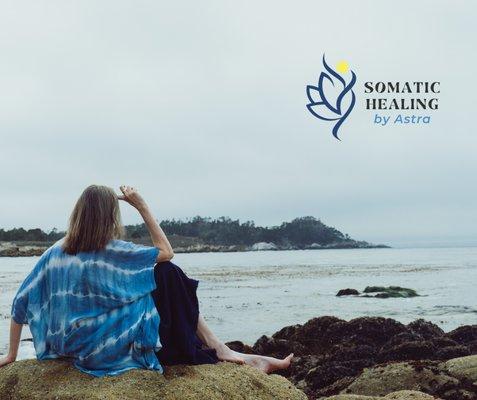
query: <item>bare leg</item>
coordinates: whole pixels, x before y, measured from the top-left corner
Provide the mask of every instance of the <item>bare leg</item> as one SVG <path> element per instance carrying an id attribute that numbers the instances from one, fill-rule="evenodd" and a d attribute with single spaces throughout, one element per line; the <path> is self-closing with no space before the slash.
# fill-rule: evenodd
<path id="1" fill-rule="evenodd" d="M 285 369 L 289 367 L 293 354 L 291 354 L 284 359 L 280 359 L 258 355 L 240 353 L 232 350 L 217 338 L 207 325 L 203 317 L 199 314 L 197 329 L 197 334 L 200 340 L 209 347 L 215 349 L 219 360 L 233 362 L 241 364 L 246 364 L 256 368 L 266 373 L 270 373 L 280 369 Z"/>
<path id="2" fill-rule="evenodd" d="M 216 337 L 214 333 L 210 330 L 201 314 L 199 314 L 197 329 L 197 335 L 202 342 L 207 346 L 216 350 L 217 356 L 221 361 L 228 361 L 243 364 L 244 360 L 240 356 L 234 352 Z"/>

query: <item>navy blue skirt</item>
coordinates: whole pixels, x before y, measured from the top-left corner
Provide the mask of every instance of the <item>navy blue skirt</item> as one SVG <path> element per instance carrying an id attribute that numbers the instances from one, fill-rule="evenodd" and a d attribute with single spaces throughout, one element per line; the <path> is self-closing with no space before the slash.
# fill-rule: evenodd
<path id="1" fill-rule="evenodd" d="M 151 293 L 160 317 L 159 333 L 162 347 L 156 354 L 162 365 L 191 364 L 206 364 L 217 363 L 218 359 L 214 349 L 206 348 L 196 335 L 199 312 L 199 305 L 197 294 L 198 281 L 190 278 L 176 265 L 171 262 L 162 262 L 156 264 L 154 269 L 157 288 Z"/>

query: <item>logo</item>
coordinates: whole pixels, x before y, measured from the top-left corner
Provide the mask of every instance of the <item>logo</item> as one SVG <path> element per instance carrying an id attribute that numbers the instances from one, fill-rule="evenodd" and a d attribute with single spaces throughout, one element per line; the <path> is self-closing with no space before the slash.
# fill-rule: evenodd
<path id="1" fill-rule="evenodd" d="M 352 89 L 356 82 L 356 75 L 349 67 L 347 61 L 340 61 L 336 66 L 337 72 L 327 65 L 323 54 L 323 64 L 325 71 L 320 73 L 317 86 L 309 85 L 305 88 L 309 102 L 306 107 L 315 117 L 325 121 L 335 121 L 334 125 L 332 129 L 332 133 L 335 138 L 339 140 L 338 133 L 339 129 L 351 112 L 356 102 L 356 96 Z M 346 77 L 349 76 L 348 72 L 352 73 L 348 83 L 346 81 Z"/>

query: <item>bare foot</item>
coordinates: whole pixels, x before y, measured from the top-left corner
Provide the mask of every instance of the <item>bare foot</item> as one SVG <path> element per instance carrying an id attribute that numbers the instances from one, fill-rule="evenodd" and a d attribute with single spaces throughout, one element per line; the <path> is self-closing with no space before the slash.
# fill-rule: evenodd
<path id="1" fill-rule="evenodd" d="M 235 363 L 240 364 L 244 364 L 245 360 L 238 354 L 230 349 L 229 347 L 222 343 L 219 343 L 213 347 L 216 351 L 218 359 L 221 361 L 226 361 Z"/>
<path id="2" fill-rule="evenodd" d="M 293 357 L 293 353 L 292 353 L 283 359 L 279 359 L 271 357 L 256 355 L 243 354 L 246 364 L 254 367 L 268 374 L 278 370 L 287 369 L 290 365 L 291 361 Z"/>

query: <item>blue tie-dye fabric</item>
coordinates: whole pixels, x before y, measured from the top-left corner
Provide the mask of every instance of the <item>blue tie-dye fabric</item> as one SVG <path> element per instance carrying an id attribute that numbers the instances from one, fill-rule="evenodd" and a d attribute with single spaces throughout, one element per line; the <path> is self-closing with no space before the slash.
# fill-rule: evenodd
<path id="1" fill-rule="evenodd" d="M 155 353 L 160 349 L 159 326 L 160 318 L 151 295 L 156 286 L 154 275 L 154 266 L 159 250 L 153 247 L 140 246 L 120 240 L 112 240 L 104 250 L 68 255 L 62 250 L 62 240 L 46 250 L 19 289 L 12 304 L 12 317 L 17 323 L 28 324 L 32 334 L 37 358 L 41 360 L 68 357 L 79 370 L 97 376 L 116 375 L 133 368 L 142 368 L 163 371 Z"/>

